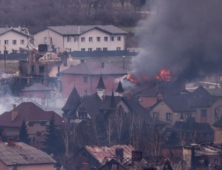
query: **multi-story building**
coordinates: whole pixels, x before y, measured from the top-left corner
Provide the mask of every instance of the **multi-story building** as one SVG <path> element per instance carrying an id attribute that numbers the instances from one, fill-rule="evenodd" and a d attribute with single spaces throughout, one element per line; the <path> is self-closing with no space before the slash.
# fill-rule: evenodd
<path id="1" fill-rule="evenodd" d="M 26 49 L 28 45 L 30 36 L 27 29 L 21 28 L 0 28 L 0 54 L 3 54 L 5 50 L 8 53 L 16 53 L 20 52 L 21 49 Z"/>
<path id="2" fill-rule="evenodd" d="M 38 45 L 39 44 L 43 44 L 52 43 L 57 50 L 80 51 L 121 51 L 126 49 L 125 44 L 125 39 L 127 32 L 124 31 L 112 25 L 92 25 L 84 26 L 68 25 L 66 26 L 49 26 L 46 28 L 35 33 L 34 34 L 35 43 Z"/>

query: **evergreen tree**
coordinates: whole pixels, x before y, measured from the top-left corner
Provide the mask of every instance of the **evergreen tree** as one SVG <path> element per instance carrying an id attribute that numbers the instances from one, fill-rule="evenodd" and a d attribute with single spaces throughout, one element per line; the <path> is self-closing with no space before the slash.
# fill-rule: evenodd
<path id="1" fill-rule="evenodd" d="M 57 142 L 58 132 L 55 126 L 55 123 L 54 116 L 53 114 L 49 124 L 46 128 L 46 133 L 45 137 L 46 136 L 44 144 L 46 148 L 46 152 L 50 154 L 56 154 L 57 148 Z"/>
<path id="2" fill-rule="evenodd" d="M 29 144 L 29 137 L 27 127 L 25 121 L 26 120 L 23 120 L 22 125 L 19 132 L 19 141 L 21 142 L 25 142 L 23 143 Z"/>

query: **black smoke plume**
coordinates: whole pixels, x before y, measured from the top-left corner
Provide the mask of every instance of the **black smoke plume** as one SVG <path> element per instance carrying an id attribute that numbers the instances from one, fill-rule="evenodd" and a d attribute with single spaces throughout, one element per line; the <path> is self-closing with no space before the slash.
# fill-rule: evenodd
<path id="1" fill-rule="evenodd" d="M 137 30 L 137 35 L 140 39 L 140 45 L 143 49 L 138 56 L 133 59 L 133 64 L 134 72 L 140 74 L 144 74 L 152 77 L 159 74 L 159 72 L 163 67 L 177 73 L 179 79 L 191 80 L 209 75 L 222 73 L 222 0 L 157 0 L 153 14 L 147 18 L 147 20 L 140 23 Z"/>

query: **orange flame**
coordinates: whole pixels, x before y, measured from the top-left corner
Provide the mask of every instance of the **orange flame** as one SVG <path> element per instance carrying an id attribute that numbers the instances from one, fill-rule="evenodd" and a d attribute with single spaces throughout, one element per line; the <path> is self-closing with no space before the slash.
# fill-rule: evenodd
<path id="1" fill-rule="evenodd" d="M 126 78 L 127 80 L 134 83 L 138 83 L 139 81 L 139 77 L 138 79 L 135 75 L 131 74 L 128 74 Z"/>
<path id="2" fill-rule="evenodd" d="M 165 81 L 169 81 L 173 80 L 173 78 L 171 74 L 170 70 L 166 69 L 163 69 L 159 72 L 161 73 L 157 76 L 156 77 L 157 80 Z"/>

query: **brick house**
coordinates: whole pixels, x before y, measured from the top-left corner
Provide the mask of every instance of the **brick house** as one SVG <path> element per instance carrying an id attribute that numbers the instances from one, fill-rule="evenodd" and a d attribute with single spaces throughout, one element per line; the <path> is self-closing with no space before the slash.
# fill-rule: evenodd
<path id="1" fill-rule="evenodd" d="M 13 106 L 13 108 L 11 111 L 7 111 L 1 114 L 0 117 L 0 127 L 2 127 L 7 137 L 12 137 L 15 141 L 18 140 L 19 132 L 20 128 L 22 124 L 23 120 L 25 120 L 30 140 L 30 144 L 38 148 L 41 147 L 44 140 L 44 135 L 46 131 L 46 127 L 50 120 L 51 120 L 52 116 L 54 116 L 56 126 L 61 126 L 63 123 L 63 118 L 53 111 L 45 111 L 33 103 L 31 102 L 24 102 L 17 106 Z"/>
<path id="2" fill-rule="evenodd" d="M 61 72 L 62 76 L 62 97 L 67 98 L 70 94 L 74 86 L 78 92 L 79 96 L 87 95 L 91 95 L 95 93 L 98 82 L 101 76 L 102 75 L 106 89 L 106 94 L 111 94 L 112 90 L 116 88 L 118 82 L 117 80 L 127 74 L 126 71 L 121 68 L 116 67 L 109 63 L 102 62 L 98 61 L 93 61 L 95 62 L 83 62 L 79 64 Z"/>
<path id="3" fill-rule="evenodd" d="M 77 51 L 119 51 L 124 50 L 126 49 L 125 44 L 125 39 L 127 32 L 124 31 L 119 28 L 112 25 L 88 25 L 83 26 L 71 25 L 68 25 L 64 26 L 49 26 L 46 28 L 35 33 L 34 34 L 34 38 L 37 45 L 40 44 L 46 44 L 47 42 L 48 41 L 54 45 L 57 50 Z"/>
<path id="4" fill-rule="evenodd" d="M 0 142 L 0 169 L 3 170 L 18 170 L 16 169 L 23 170 L 31 169 L 34 170 L 40 170 L 38 169 L 45 170 L 55 170 L 54 166 L 57 162 L 53 159 L 47 154 L 46 153 L 26 144 L 21 142 L 15 142 L 9 139 L 8 143 L 6 143 Z"/>

